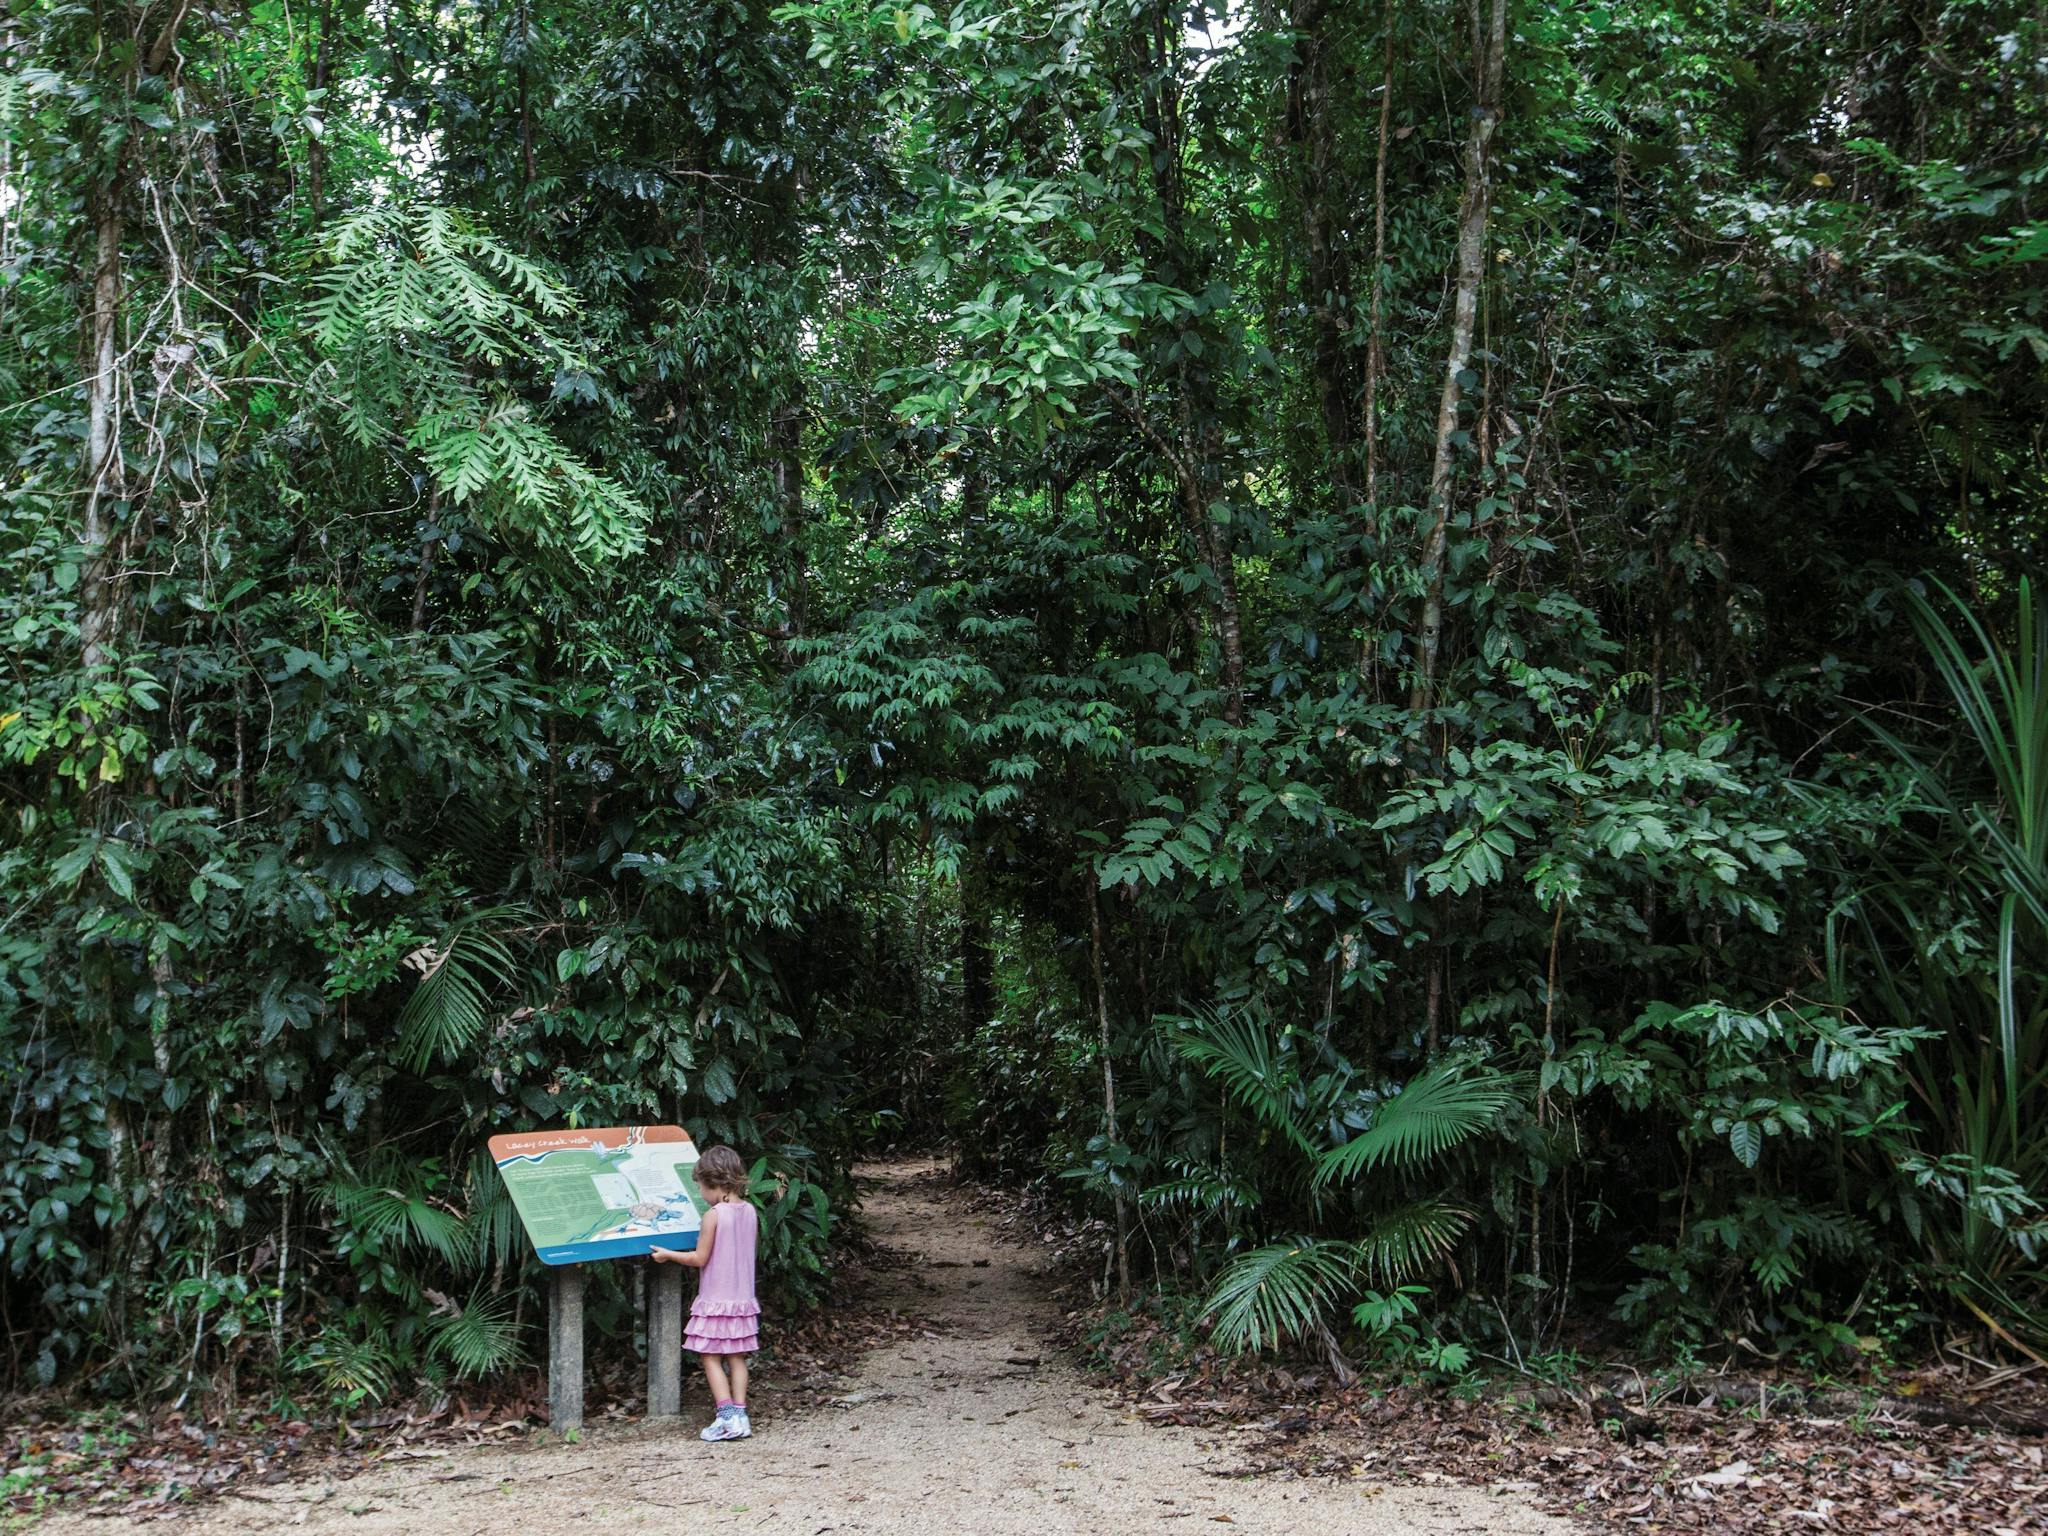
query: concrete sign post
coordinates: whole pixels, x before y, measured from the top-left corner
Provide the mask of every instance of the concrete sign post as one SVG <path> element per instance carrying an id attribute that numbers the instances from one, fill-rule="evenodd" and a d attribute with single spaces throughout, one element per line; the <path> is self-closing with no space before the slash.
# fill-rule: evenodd
<path id="1" fill-rule="evenodd" d="M 678 1416 L 682 1410 L 682 1350 L 684 1327 L 683 1267 L 675 1265 L 653 1265 L 647 1283 L 646 1337 L 647 1343 L 647 1414 L 651 1417 Z"/>
<path id="2" fill-rule="evenodd" d="M 584 1275 L 581 1267 L 570 1265 L 554 1269 L 550 1274 L 549 1311 L 549 1400 L 550 1426 L 561 1434 L 580 1429 L 583 1419 L 584 1373 Z"/>

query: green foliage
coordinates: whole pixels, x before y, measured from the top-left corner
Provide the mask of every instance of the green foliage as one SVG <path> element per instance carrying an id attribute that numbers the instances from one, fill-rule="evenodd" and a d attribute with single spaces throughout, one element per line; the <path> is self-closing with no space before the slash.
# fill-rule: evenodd
<path id="1" fill-rule="evenodd" d="M 884 1141 L 953 1141 L 978 1171 L 1063 1178 L 1133 1271 L 1213 1291 L 1232 1347 L 1304 1339 L 1454 1376 L 1462 1349 L 1543 1348 L 1589 1311 L 1699 1357 L 1721 1346 L 1841 1353 L 1867 1291 L 2038 1339 L 2043 1293 L 2048 787 L 2041 564 L 2048 390 L 2039 7 L 1975 0 L 1902 24 L 1884 5 L 1523 8 L 1509 40 L 1479 267 L 1457 257 L 1470 82 L 1464 14 L 1431 6 L 1245 8 L 1212 34 L 1157 3 L 474 6 L 178 14 L 28 0 L 10 13 L 0 87 L 0 855 L 0 1299 L 14 1333 L 7 1388 L 74 1380 L 112 1394 L 264 1374 L 336 1411 L 532 1354 L 536 1269 L 481 1147 L 496 1129 L 674 1119 L 755 1159 L 766 1282 L 791 1304 L 825 1295 L 854 1156 Z M 1449 319 L 1464 309 L 1477 338 L 1444 416 Z M 598 1326 L 627 1336 L 631 1286 L 593 1288 Z"/>
<path id="2" fill-rule="evenodd" d="M 460 1304 L 443 1299 L 426 1323 L 429 1355 L 446 1362 L 459 1379 L 483 1379 L 524 1363 L 525 1355 L 511 1297 L 478 1290 Z"/>
<path id="3" fill-rule="evenodd" d="M 416 1070 L 464 1056 L 482 1036 L 490 1003 L 486 978 L 504 987 L 515 984 L 520 971 L 516 958 L 487 925 L 517 915 L 516 909 L 500 908 L 463 913 L 435 943 L 417 948 L 404 957 L 404 965 L 418 974 L 418 982 L 398 1014 L 401 1056 Z"/>
<path id="4" fill-rule="evenodd" d="M 544 543 L 596 561 L 625 557 L 641 549 L 648 514 L 631 493 L 569 451 L 504 375 L 509 371 L 543 368 L 585 379 L 592 369 L 551 326 L 572 318 L 575 305 L 557 280 L 488 232 L 469 212 L 426 204 L 399 203 L 367 209 L 337 223 L 325 238 L 330 263 L 315 279 L 307 313 L 312 339 L 332 371 L 341 429 L 363 449 L 398 448 L 420 455 L 438 488 L 457 507 L 473 501 Z"/>
<path id="5" fill-rule="evenodd" d="M 834 1230 L 833 1202 L 826 1187 L 798 1176 L 806 1158 L 785 1154 L 773 1159 L 761 1158 L 752 1165 L 749 1196 L 762 1211 L 757 1261 L 774 1275 L 786 1295 L 799 1305 L 815 1305 L 823 1300 L 831 1269 L 825 1252 Z"/>
<path id="6" fill-rule="evenodd" d="M 1356 1273 L 1356 1256 L 1348 1245 L 1303 1238 L 1295 1242 L 1265 1246 L 1242 1255 L 1221 1272 L 1207 1299 L 1213 1314 L 1212 1337 L 1220 1348 L 1233 1352 L 1264 1348 L 1313 1333 L 1325 1325 L 1329 1310 Z"/>
<path id="7" fill-rule="evenodd" d="M 1301 1126 L 1311 1110 L 1294 1060 L 1293 1039 L 1285 1035 L 1276 1040 L 1267 1022 L 1248 1010 L 1218 1011 L 1184 1021 L 1171 1043 L 1180 1055 L 1220 1082 L 1236 1102 L 1307 1150 L 1311 1147 Z"/>
<path id="8" fill-rule="evenodd" d="M 1399 1286 L 1384 1294 L 1369 1290 L 1354 1309 L 1353 1318 L 1379 1356 L 1396 1367 L 1418 1369 L 1454 1379 L 1469 1371 L 1474 1359 L 1468 1347 L 1455 1341 L 1445 1341 L 1428 1334 L 1418 1322 L 1427 1292 L 1423 1287 Z"/>
<path id="9" fill-rule="evenodd" d="M 1388 1284 L 1438 1271 L 1452 1258 L 1459 1241 L 1474 1221 L 1474 1213 L 1438 1198 L 1424 1197 L 1376 1214 L 1356 1247 L 1362 1272 Z"/>
<path id="10" fill-rule="evenodd" d="M 1849 920 L 1834 949 L 1834 984 L 1845 993 L 1866 980 L 1885 1016 L 1926 1040 L 1911 1061 L 1920 1122 L 1899 1165 L 1912 1181 L 1902 1206 L 1935 1284 L 2017 1318 L 2037 1336 L 2048 1337 L 2048 1130 L 2048 802 L 2048 604 L 2024 576 L 2016 585 L 2009 636 L 1996 634 L 1952 592 L 1941 605 L 1917 594 L 1909 605 L 1915 628 L 1964 728 L 1949 753 L 1911 744 L 1889 728 L 1877 732 L 1903 774 L 1904 790 L 1884 822 L 1872 878 L 1845 905 Z"/>
<path id="11" fill-rule="evenodd" d="M 113 1394 L 262 1374 L 327 1411 L 513 1366 L 532 1349 L 539 1270 L 482 1145 L 496 1129 L 674 1119 L 768 1160 L 791 1192 L 769 1208 L 763 1284 L 789 1301 L 821 1295 L 846 1182 L 853 1044 L 879 1025 L 887 997 L 832 958 L 867 953 L 888 919 L 849 878 L 832 743 L 779 700 L 777 643 L 802 542 L 772 525 L 794 355 L 800 242 L 785 216 L 794 143 L 784 42 L 764 18 L 670 14 L 550 13 L 517 72 L 532 161 L 475 128 L 514 100 L 498 23 L 342 6 L 309 20 L 261 13 L 226 31 L 187 16 L 159 61 L 103 42 L 164 25 L 40 4 L 14 18 L 1 86 L 0 419 L 8 424 L 0 551 L 21 577 L 0 595 L 6 686 L 0 705 L 0 1093 L 0 1301 L 22 1332 L 10 1388 L 80 1377 Z M 106 231 L 122 336 L 106 392 L 78 370 Z M 755 191 L 711 209 L 648 187 L 691 157 Z M 629 1334 L 631 1286 L 600 1278 L 590 1301 L 599 1328 Z M 118 466 L 80 461 L 104 405 L 121 451 Z M 669 259 L 685 232 L 732 257 L 720 269 Z M 92 528 L 80 485 L 101 487 Z"/>
<path id="12" fill-rule="evenodd" d="M 1433 1159 L 1484 1130 L 1518 1098 L 1513 1083 L 1497 1075 L 1474 1074 L 1463 1061 L 1447 1060 L 1435 1063 L 1378 1106 L 1369 1124 L 1354 1138 L 1323 1153 L 1317 1160 L 1317 1182 L 1355 1178 L 1375 1171 L 1383 1165 L 1410 1166 Z"/>

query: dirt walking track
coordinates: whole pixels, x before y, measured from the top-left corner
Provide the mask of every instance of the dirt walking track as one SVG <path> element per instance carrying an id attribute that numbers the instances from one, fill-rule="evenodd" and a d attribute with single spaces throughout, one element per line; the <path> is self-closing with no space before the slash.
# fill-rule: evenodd
<path id="1" fill-rule="evenodd" d="M 1043 1335 L 1055 1316 L 1037 1254 L 990 1240 L 920 1163 L 870 1169 L 866 1211 L 878 1240 L 914 1262 L 881 1272 L 882 1300 L 934 1320 L 935 1333 L 893 1343 L 869 1355 L 831 1408 L 784 1414 L 775 1407 L 772 1364 L 761 1373 L 752 1441 L 706 1446 L 695 1438 L 705 1410 L 701 1376 L 690 1382 L 682 1424 L 616 1427 L 594 1422 L 580 1444 L 478 1449 L 388 1465 L 344 1481 L 289 1483 L 221 1499 L 167 1529 L 199 1533 L 348 1532 L 355 1536 L 511 1536 L 701 1529 L 797 1536 L 891 1533 L 1062 1536 L 1066 1533 L 1200 1532 L 1224 1523 L 1243 1534 L 1564 1536 L 1572 1526 L 1505 1499 L 1454 1486 L 1389 1487 L 1366 1480 L 1231 1476 L 1240 1458 L 1229 1434 L 1140 1423 L 1047 1350 Z M 44 1524 L 48 1536 L 102 1534 L 121 1522 L 68 1516 Z"/>

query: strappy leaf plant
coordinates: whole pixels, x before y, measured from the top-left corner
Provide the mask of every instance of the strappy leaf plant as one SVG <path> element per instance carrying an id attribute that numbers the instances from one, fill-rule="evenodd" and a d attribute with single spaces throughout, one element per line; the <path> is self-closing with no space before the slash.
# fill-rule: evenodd
<path id="1" fill-rule="evenodd" d="M 2048 1337 L 2048 596 L 2023 577 L 2011 597 L 2009 626 L 1995 630 L 1979 608 L 1945 587 L 1908 597 L 1915 630 L 1963 728 L 1943 754 L 1910 743 L 1890 728 L 1877 728 L 1907 785 L 1905 815 L 1877 851 L 1879 874 L 1846 909 L 1851 923 L 1834 953 L 1834 983 L 1847 994 L 1864 967 L 1890 1016 L 1931 1032 L 1910 1058 L 1923 1148 L 1903 1163 L 1912 1230 L 1925 1247 L 1934 1281 L 2039 1338 Z"/>

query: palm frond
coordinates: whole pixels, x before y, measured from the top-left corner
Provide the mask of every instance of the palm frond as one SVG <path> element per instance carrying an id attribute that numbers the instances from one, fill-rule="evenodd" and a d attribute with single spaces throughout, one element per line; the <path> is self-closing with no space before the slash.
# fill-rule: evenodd
<path id="1" fill-rule="evenodd" d="M 525 1250 L 524 1232 L 507 1186 L 487 1151 L 480 1150 L 471 1161 L 469 1175 L 470 1208 L 465 1223 L 477 1264 L 506 1266 L 519 1261 Z"/>
<path id="2" fill-rule="evenodd" d="M 427 1330 L 429 1354 L 448 1363 L 460 1379 L 478 1379 L 523 1364 L 525 1357 L 515 1320 L 512 1298 L 508 1295 L 491 1295 L 480 1287 L 464 1304 L 452 1304 L 429 1319 Z"/>
<path id="3" fill-rule="evenodd" d="M 1514 1077 L 1451 1059 L 1430 1065 L 1397 1095 L 1379 1105 L 1368 1127 L 1352 1140 L 1320 1155 L 1315 1179 L 1318 1185 L 1376 1169 L 1386 1163 L 1413 1168 L 1481 1132 L 1493 1119 L 1516 1101 L 1519 1085 Z"/>
<path id="4" fill-rule="evenodd" d="M 1280 1131 L 1306 1152 L 1313 1149 L 1299 1119 L 1302 1100 L 1297 1066 L 1265 1020 L 1248 1010 L 1217 1008 L 1170 1019 L 1173 1031 L 1168 1037 L 1176 1053 L 1224 1086 L 1227 1096 L 1260 1121 Z"/>
<path id="5" fill-rule="evenodd" d="M 1230 1171 L 1175 1159 L 1170 1165 L 1179 1176 L 1146 1188 L 1141 1195 L 1141 1202 L 1149 1208 L 1163 1210 L 1190 1209 L 1204 1214 L 1233 1212 L 1255 1209 L 1259 1200 L 1259 1191 L 1250 1182 Z"/>
<path id="6" fill-rule="evenodd" d="M 487 979 L 507 988 L 516 984 L 518 965 L 506 944 L 488 926 L 520 915 L 516 908 L 494 907 L 470 913 L 452 923 L 436 944 L 424 946 L 406 957 L 405 964 L 419 973 L 420 980 L 399 1013 L 400 1051 L 415 1071 L 424 1071 L 436 1060 L 453 1060 L 483 1035 L 490 1003 Z"/>
<path id="7" fill-rule="evenodd" d="M 1348 1243 L 1306 1238 L 1251 1250 L 1235 1260 L 1221 1273 L 1207 1300 L 1213 1319 L 1211 1336 L 1217 1347 L 1229 1354 L 1257 1350 L 1321 1331 L 1336 1299 L 1354 1280 L 1359 1264 L 1356 1248 Z"/>
<path id="8" fill-rule="evenodd" d="M 1361 1266 L 1378 1282 L 1393 1285 L 1415 1279 L 1442 1266 L 1474 1219 L 1474 1212 L 1439 1199 L 1421 1199 L 1378 1217 L 1356 1247 Z"/>
<path id="9" fill-rule="evenodd" d="M 355 1339 L 336 1332 L 323 1336 L 298 1360 L 299 1367 L 316 1375 L 329 1398 L 352 1403 L 365 1400 L 376 1404 L 389 1397 L 398 1365 L 390 1341 L 380 1330 Z"/>
<path id="10" fill-rule="evenodd" d="M 429 1252 L 454 1265 L 467 1266 L 473 1259 L 473 1238 L 461 1217 L 429 1201 L 416 1192 L 386 1185 L 360 1185 L 340 1182 L 329 1185 L 329 1197 L 340 1225 L 379 1244 Z"/>

